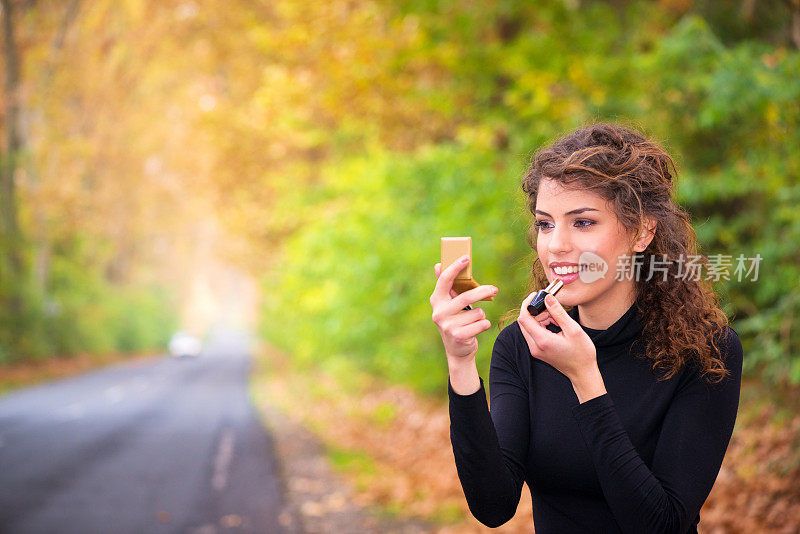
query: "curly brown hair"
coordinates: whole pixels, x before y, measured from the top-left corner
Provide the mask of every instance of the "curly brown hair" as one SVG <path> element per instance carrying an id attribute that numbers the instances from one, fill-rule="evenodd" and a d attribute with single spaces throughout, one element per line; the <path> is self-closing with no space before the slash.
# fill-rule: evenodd
<path id="1" fill-rule="evenodd" d="M 637 254 L 643 272 L 649 272 L 649 263 L 657 259 L 660 266 L 669 261 L 668 274 L 664 279 L 654 276 L 647 280 L 643 276 L 637 277 L 635 302 L 642 324 L 642 340 L 647 343 L 641 356 L 652 361 L 652 369 L 665 371 L 660 380 L 670 379 L 687 364 L 694 364 L 708 383 L 721 381 L 728 372 L 720 355 L 721 334 L 729 322 L 710 283 L 701 276 L 678 276 L 679 258 L 698 257 L 696 264 L 712 270 L 708 258 L 698 253 L 697 238 L 688 214 L 673 198 L 678 171 L 673 160 L 662 147 L 631 128 L 613 123 L 598 123 L 575 131 L 536 151 L 522 181 L 522 189 L 527 196 L 527 209 L 534 214 L 541 179 L 556 179 L 562 186 L 592 191 L 611 203 L 618 219 L 634 236 L 646 226 L 645 216 L 658 221 L 653 239 L 643 252 Z M 545 286 L 548 281 L 536 252 L 537 228 L 531 224 L 526 240 L 535 253 L 528 286 L 528 293 Z M 520 313 L 517 308 L 504 315 L 501 324 Z"/>

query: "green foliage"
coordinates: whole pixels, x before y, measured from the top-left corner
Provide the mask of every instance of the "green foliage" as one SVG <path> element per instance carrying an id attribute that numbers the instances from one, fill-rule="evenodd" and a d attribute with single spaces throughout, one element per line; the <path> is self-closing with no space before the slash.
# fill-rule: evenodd
<path id="1" fill-rule="evenodd" d="M 525 239 L 527 220 L 518 194 L 524 156 L 554 136 L 594 120 L 620 120 L 635 125 L 666 145 L 679 167 L 678 199 L 693 215 L 702 253 L 762 258 L 758 281 L 722 279 L 717 289 L 746 350 L 745 368 L 775 382 L 800 383 L 800 283 L 800 210 L 800 155 L 800 53 L 773 44 L 739 38 L 722 40 L 696 12 L 677 18 L 646 3 L 586 2 L 573 11 L 569 2 L 539 5 L 505 2 L 488 5 L 416 2 L 397 3 L 398 17 L 413 17 L 421 29 L 420 50 L 444 65 L 452 77 L 443 90 L 465 104 L 452 142 L 395 155 L 377 141 L 360 155 L 343 155 L 325 169 L 312 204 L 291 212 L 311 222 L 289 239 L 281 265 L 265 276 L 263 332 L 269 339 L 297 355 L 298 364 L 309 366 L 336 359 L 427 391 L 440 391 L 447 378 L 440 338 L 430 319 L 429 297 L 434 285 L 432 266 L 438 260 L 440 236 L 471 235 L 473 240 L 476 280 L 502 288 L 496 302 L 482 304 L 492 322 L 522 301 L 530 255 Z M 480 338 L 479 369 L 485 378 L 495 329 Z"/>
<path id="2" fill-rule="evenodd" d="M 660 126 L 683 159 L 683 174 L 678 197 L 694 216 L 703 253 L 762 258 L 757 277 L 722 279 L 718 289 L 735 328 L 742 338 L 746 354 L 745 369 L 751 372 L 761 370 L 766 381 L 800 384 L 800 337 L 796 328 L 800 317 L 800 255 L 796 246 L 800 239 L 800 183 L 800 158 L 797 153 L 800 136 L 800 54 L 753 41 L 744 42 L 731 49 L 722 45 L 700 17 L 686 17 L 643 62 L 651 73 L 669 72 L 652 85 L 650 108 L 657 109 L 656 102 L 665 101 Z"/>
<path id="3" fill-rule="evenodd" d="M 289 242 L 280 272 L 272 274 L 264 288 L 265 306 L 264 332 L 271 341 L 293 351 L 299 364 L 309 366 L 330 358 L 350 360 L 357 366 L 390 379 L 412 384 L 423 390 L 434 391 L 442 387 L 445 365 L 438 331 L 430 319 L 431 309 L 428 299 L 435 285 L 434 263 L 438 262 L 441 236 L 473 235 L 474 276 L 480 283 L 522 288 L 527 272 L 519 261 L 527 248 L 524 238 L 525 223 L 507 201 L 516 194 L 518 167 L 510 168 L 494 153 L 456 146 L 439 146 L 420 149 L 413 157 L 375 151 L 328 170 L 328 193 L 335 198 L 319 211 L 316 219 Z M 491 320 L 515 304 L 520 295 L 500 294 L 495 301 L 482 304 Z M 492 347 L 491 333 L 480 343 L 481 362 L 486 363 Z"/>
<path id="4" fill-rule="evenodd" d="M 0 325 L 0 364 L 23 360 L 67 356 L 82 352 L 98 353 L 143 351 L 165 346 L 169 336 L 177 328 L 177 317 L 170 294 L 159 287 L 121 287 L 108 282 L 97 267 L 87 263 L 82 246 L 86 239 L 74 235 L 68 242 L 61 244 L 52 256 L 48 286 L 44 291 L 31 280 L 19 285 L 23 288 L 23 311 L 20 316 L 11 317 L 4 313 Z M 15 328 L 16 335 L 12 336 L 8 328 Z"/>

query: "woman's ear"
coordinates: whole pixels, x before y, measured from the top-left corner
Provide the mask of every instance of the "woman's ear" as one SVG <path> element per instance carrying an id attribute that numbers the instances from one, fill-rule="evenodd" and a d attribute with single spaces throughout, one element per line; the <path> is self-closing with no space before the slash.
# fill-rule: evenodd
<path id="1" fill-rule="evenodd" d="M 639 233 L 635 242 L 634 249 L 636 252 L 640 252 L 644 251 L 653 239 L 657 225 L 657 221 L 653 218 L 649 217 L 645 217 L 645 221 L 643 227 Z"/>

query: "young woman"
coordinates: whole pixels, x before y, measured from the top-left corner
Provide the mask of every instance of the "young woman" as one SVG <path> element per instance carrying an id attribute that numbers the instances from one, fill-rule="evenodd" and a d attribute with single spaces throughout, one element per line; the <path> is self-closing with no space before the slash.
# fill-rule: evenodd
<path id="1" fill-rule="evenodd" d="M 471 511 L 479 521 L 494 528 L 514 516 L 524 481 L 531 489 L 535 533 L 696 533 L 701 508 L 715 482 L 733 430 L 738 408 L 743 354 L 740 341 L 721 309 L 705 274 L 695 268 L 709 263 L 697 253 L 696 236 L 685 211 L 673 201 L 675 166 L 664 149 L 629 128 L 613 124 L 598 124 L 576 131 L 537 152 L 522 184 L 534 220 L 530 243 L 538 254 L 532 266 L 531 291 L 559 277 L 566 283 L 555 298 L 547 297 L 547 310 L 534 317 L 526 309 L 536 292 L 530 294 L 496 338 L 489 370 L 491 413 L 487 406 L 483 381 L 476 368 L 477 335 L 491 327 L 481 308 L 463 308 L 499 291 L 495 286 L 481 286 L 458 295 L 452 289 L 453 280 L 467 261 L 456 262 L 442 272 L 438 263 L 434 268 L 438 281 L 431 297 L 432 317 L 442 336 L 449 368 L 449 399 L 452 443 L 458 474 Z"/>

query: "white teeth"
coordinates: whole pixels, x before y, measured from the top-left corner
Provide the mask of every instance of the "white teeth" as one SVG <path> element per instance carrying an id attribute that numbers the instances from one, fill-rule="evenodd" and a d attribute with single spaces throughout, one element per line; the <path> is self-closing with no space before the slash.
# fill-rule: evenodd
<path id="1" fill-rule="evenodd" d="M 563 275 L 574 273 L 578 273 L 578 267 L 576 266 L 564 266 L 562 267 L 554 267 L 553 269 L 556 274 Z"/>

